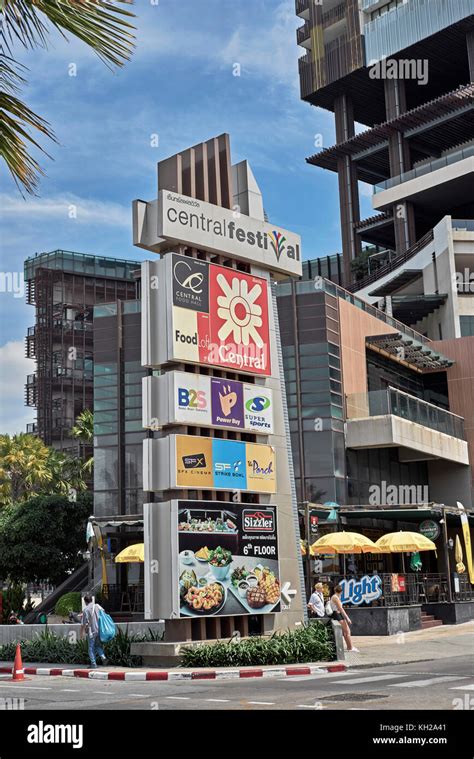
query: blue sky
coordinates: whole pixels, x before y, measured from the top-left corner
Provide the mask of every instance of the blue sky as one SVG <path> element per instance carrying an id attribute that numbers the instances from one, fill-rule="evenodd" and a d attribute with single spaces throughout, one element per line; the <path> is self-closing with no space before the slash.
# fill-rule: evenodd
<path id="1" fill-rule="evenodd" d="M 56 248 L 142 260 L 146 255 L 131 245 L 131 200 L 156 198 L 156 162 L 188 146 L 227 131 L 231 136 L 233 162 L 248 158 L 264 196 L 264 205 L 271 221 L 301 234 L 305 259 L 340 251 L 338 196 L 336 175 L 305 165 L 305 157 L 317 151 L 314 135 L 321 135 L 324 147 L 334 144 L 333 115 L 300 102 L 297 60 L 303 51 L 296 45 L 295 30 L 302 22 L 294 15 L 294 0 L 161 0 L 156 5 L 146 0 L 137 0 L 134 6 L 137 30 L 136 50 L 130 62 L 121 70 L 110 71 L 83 43 L 51 33 L 49 50 L 17 51 L 17 58 L 29 68 L 25 97 L 29 105 L 51 123 L 59 143 L 42 143 L 54 160 L 40 158 L 47 175 L 40 182 L 37 197 L 23 199 L 3 167 L 0 174 L 1 240 L 2 272 L 21 273 L 25 257 Z M 12 293 L 0 291 L 0 389 L 1 395 L 0 432 L 18 432 L 34 419 L 34 410 L 23 407 L 23 386 L 26 374 L 34 371 L 34 364 L 24 358 L 24 337 L 27 326 L 34 324 L 34 309 Z M 370 214 L 370 197 L 363 197 L 363 212 Z M 159 135 L 159 147 L 151 147 L 152 135 Z M 241 76 L 233 76 L 235 63 L 241 64 Z M 70 205 L 77 207 L 77 217 L 69 218 Z M 71 64 L 76 66 L 76 76 L 70 76 Z"/>

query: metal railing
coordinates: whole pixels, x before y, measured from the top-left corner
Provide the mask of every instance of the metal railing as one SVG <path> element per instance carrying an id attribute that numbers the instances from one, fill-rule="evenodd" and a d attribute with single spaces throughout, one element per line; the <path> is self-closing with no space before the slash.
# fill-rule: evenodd
<path id="1" fill-rule="evenodd" d="M 124 590 L 119 584 L 106 584 L 102 585 L 101 594 L 101 603 L 106 611 L 115 612 L 144 613 L 144 582 L 132 585 L 128 585 Z"/>
<path id="2" fill-rule="evenodd" d="M 375 192 L 376 194 L 416 178 L 426 175 L 470 157 L 474 156 L 474 144 L 463 149 L 426 163 L 409 171 L 375 185 Z"/>
<path id="3" fill-rule="evenodd" d="M 391 326 L 397 331 L 423 344 L 430 344 L 431 340 L 415 330 L 377 308 L 361 298 L 354 295 L 347 289 L 343 288 L 328 280 L 324 279 L 318 286 L 318 289 L 323 289 L 324 292 L 347 301 L 358 308 Z M 314 283 L 310 281 L 301 281 L 297 283 L 297 293 L 305 292 L 305 287 L 308 287 L 308 292 L 315 290 Z"/>
<path id="4" fill-rule="evenodd" d="M 371 274 L 356 282 L 350 284 L 347 288 L 349 291 L 354 292 L 364 289 L 369 285 L 379 280 L 387 274 L 395 270 L 418 253 L 430 242 L 434 239 L 434 232 L 431 230 L 427 233 L 403 253 L 395 257 L 385 265 L 379 268 Z"/>
<path id="5" fill-rule="evenodd" d="M 346 419 L 363 419 L 376 416 L 387 415 L 393 415 L 459 439 L 465 440 L 464 423 L 463 418 L 444 409 L 395 388 L 391 387 L 383 390 L 352 394 L 346 395 Z"/>
<path id="6" fill-rule="evenodd" d="M 474 231 L 474 219 L 461 219 L 463 220 L 456 219 L 452 219 L 452 229 L 459 231 L 470 231 L 468 232 Z"/>
<path id="7" fill-rule="evenodd" d="M 403 572 L 397 573 L 376 573 L 381 580 L 380 588 L 382 592 L 379 598 L 369 603 L 355 604 L 350 602 L 344 603 L 345 607 L 367 608 L 369 606 L 395 607 L 402 606 L 422 605 L 436 603 L 449 603 L 449 579 L 447 573 Z M 352 580 L 359 581 L 368 574 L 347 574 L 330 573 L 323 575 L 319 574 L 313 576 L 327 586 L 327 591 L 331 594 L 333 586 L 344 580 Z M 469 578 L 466 574 L 457 576 L 459 583 L 459 593 L 454 591 L 454 581 L 452 585 L 452 600 L 457 601 L 474 601 L 474 587 L 469 583 Z"/>
<path id="8" fill-rule="evenodd" d="M 302 45 L 306 40 L 310 38 L 310 26 L 309 21 L 306 21 L 303 26 L 299 27 L 297 30 L 297 44 Z"/>
<path id="9" fill-rule="evenodd" d="M 334 7 L 322 15 L 322 23 L 325 28 L 330 26 L 335 23 L 344 19 L 346 15 L 346 6 L 344 2 L 341 2 L 340 4 Z"/>

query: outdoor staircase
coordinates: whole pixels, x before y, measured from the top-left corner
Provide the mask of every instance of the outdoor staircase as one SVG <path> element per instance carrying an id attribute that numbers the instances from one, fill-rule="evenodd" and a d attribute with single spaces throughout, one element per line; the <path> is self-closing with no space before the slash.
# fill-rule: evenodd
<path id="1" fill-rule="evenodd" d="M 443 622 L 435 617 L 434 615 L 431 615 L 426 612 L 422 611 L 421 614 L 421 629 L 426 629 L 443 625 Z"/>

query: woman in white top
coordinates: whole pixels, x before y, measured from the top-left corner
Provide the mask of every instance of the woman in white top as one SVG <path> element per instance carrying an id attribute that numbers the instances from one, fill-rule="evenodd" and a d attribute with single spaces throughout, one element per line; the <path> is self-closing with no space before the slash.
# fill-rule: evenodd
<path id="1" fill-rule="evenodd" d="M 342 591 L 342 587 L 338 584 L 334 589 L 334 593 L 330 600 L 330 604 L 333 611 L 332 618 L 334 620 L 339 621 L 342 629 L 343 636 L 347 646 L 347 650 L 350 651 L 358 652 L 357 648 L 353 647 L 350 630 L 351 621 L 344 609 L 340 598 Z"/>

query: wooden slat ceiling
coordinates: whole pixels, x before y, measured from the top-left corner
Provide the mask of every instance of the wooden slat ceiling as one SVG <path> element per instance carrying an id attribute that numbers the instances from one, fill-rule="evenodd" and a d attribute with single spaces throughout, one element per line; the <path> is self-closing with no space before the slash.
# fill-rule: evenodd
<path id="1" fill-rule="evenodd" d="M 396 131 L 404 134 L 414 129 L 420 130 L 410 143 L 413 164 L 426 158 L 427 154 L 436 157 L 446 150 L 462 144 L 474 138 L 474 84 L 469 84 L 418 107 L 392 120 L 378 125 L 353 137 L 345 142 L 326 149 L 308 158 L 307 163 L 337 172 L 338 159 L 349 155 L 354 161 L 360 152 L 370 150 L 374 151 L 357 160 L 358 178 L 362 181 L 374 184 L 390 176 L 390 168 L 387 141 L 389 136 Z M 441 116 L 446 119 L 439 123 Z"/>

